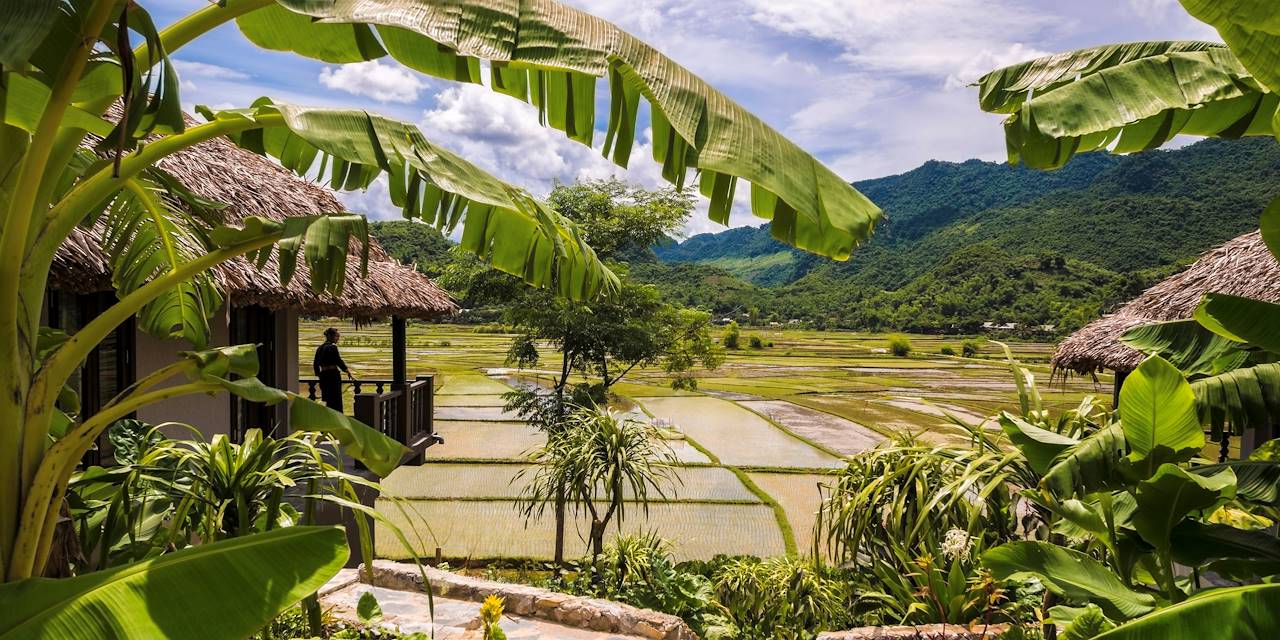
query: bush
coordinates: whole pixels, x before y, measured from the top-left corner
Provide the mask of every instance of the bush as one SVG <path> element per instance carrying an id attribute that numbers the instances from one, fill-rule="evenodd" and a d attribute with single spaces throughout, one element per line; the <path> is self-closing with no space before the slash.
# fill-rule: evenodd
<path id="1" fill-rule="evenodd" d="M 730 561 L 718 571 L 714 580 L 716 597 L 727 609 L 742 638 L 775 638 L 781 640 L 811 638 L 819 631 L 846 627 L 851 622 L 846 605 L 851 596 L 847 577 L 832 575 L 808 560 L 780 557 L 765 560 L 741 559 Z"/>
<path id="2" fill-rule="evenodd" d="M 740 342 L 741 336 L 739 326 L 736 321 L 731 321 L 727 326 L 722 338 L 722 344 L 724 348 L 736 350 L 741 348 Z"/>
<path id="3" fill-rule="evenodd" d="M 899 357 L 905 357 L 911 353 L 912 349 L 912 345 L 907 337 L 899 334 L 896 334 L 889 337 L 889 349 L 892 354 Z"/>
<path id="4" fill-rule="evenodd" d="M 964 356 L 969 358 L 976 357 L 980 351 L 980 345 L 974 341 L 965 341 L 962 346 L 962 352 Z"/>
<path id="5" fill-rule="evenodd" d="M 942 355 L 949 356 L 955 356 L 956 352 L 954 348 L 948 345 L 941 347 L 940 352 Z"/>
<path id="6" fill-rule="evenodd" d="M 754 349 L 760 349 L 765 347 L 765 342 L 758 336 L 754 335 L 749 337 L 749 346 Z"/>
<path id="7" fill-rule="evenodd" d="M 687 622 L 694 631 L 704 638 L 736 637 L 728 624 L 724 609 L 715 599 L 711 581 L 708 576 L 679 569 L 670 554 L 670 543 L 651 532 L 618 536 L 593 565 L 588 558 L 583 561 L 584 567 L 573 580 L 553 587 L 571 594 L 609 599 L 678 616 Z"/>

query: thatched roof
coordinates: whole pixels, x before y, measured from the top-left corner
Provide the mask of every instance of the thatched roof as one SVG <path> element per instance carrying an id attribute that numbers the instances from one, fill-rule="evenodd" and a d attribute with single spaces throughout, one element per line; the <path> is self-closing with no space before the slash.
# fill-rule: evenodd
<path id="1" fill-rule="evenodd" d="M 297 272 L 287 288 L 280 286 L 275 256 L 261 271 L 242 257 L 220 266 L 213 274 L 234 305 L 255 304 L 274 309 L 291 308 L 306 314 L 340 316 L 361 322 L 393 315 L 415 318 L 437 317 L 458 311 L 449 295 L 421 273 L 392 259 L 375 241 L 371 245 L 368 278 L 360 278 L 357 248 L 352 249 L 344 292 L 340 297 L 314 293 L 309 286 L 309 273 L 300 255 Z M 217 212 L 233 225 L 249 215 L 279 220 L 287 216 L 343 212 L 347 210 L 329 190 L 300 178 L 266 158 L 239 148 L 221 137 L 165 158 L 159 165 L 197 195 L 227 205 Z M 70 292 L 86 293 L 111 289 L 110 268 L 100 246 L 98 230 L 77 230 L 60 248 L 51 273 L 51 285 Z"/>
<path id="2" fill-rule="evenodd" d="M 1155 322 L 1190 319 L 1206 293 L 1223 293 L 1280 303 L 1280 266 L 1263 242 L 1259 232 L 1255 231 L 1236 238 L 1204 254 L 1186 270 L 1157 284 L 1115 312 L 1087 325 L 1064 340 L 1059 346 L 1052 361 L 1056 368 L 1085 373 L 1106 369 L 1122 372 L 1133 371 L 1145 356 L 1120 342 L 1118 337 L 1133 327 Z"/>

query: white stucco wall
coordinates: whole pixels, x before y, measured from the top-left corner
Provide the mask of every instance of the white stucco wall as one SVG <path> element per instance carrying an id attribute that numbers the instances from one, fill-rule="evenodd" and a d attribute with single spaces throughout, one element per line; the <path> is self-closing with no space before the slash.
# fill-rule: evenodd
<path id="1" fill-rule="evenodd" d="M 138 418 L 148 423 L 179 422 L 196 426 L 207 439 L 217 434 L 229 434 L 231 418 L 231 400 L 226 393 L 214 395 L 187 396 L 172 399 L 146 407 L 138 412 Z M 276 313 L 275 368 L 280 388 L 296 391 L 298 387 L 298 313 L 288 310 Z M 162 340 L 140 332 L 137 336 L 137 374 L 139 378 L 173 362 L 179 352 L 193 349 L 189 342 L 174 340 Z M 225 307 L 219 311 L 211 321 L 211 345 L 229 345 L 230 314 Z M 283 404 L 278 407 L 276 419 L 282 426 L 281 432 L 288 432 L 288 407 Z M 189 434 L 176 430 L 170 436 L 186 438 Z"/>
<path id="2" fill-rule="evenodd" d="M 142 408 L 138 412 L 138 419 L 148 423 L 179 422 L 197 427 L 207 438 L 219 433 L 228 435 L 230 424 L 230 401 L 225 393 L 212 396 L 206 395 L 185 396 L 171 399 Z M 136 372 L 139 379 L 175 361 L 179 352 L 192 350 L 192 345 L 184 340 L 160 339 L 139 331 L 136 337 Z M 229 314 L 225 306 L 210 321 L 211 328 L 210 345 L 227 345 L 229 329 Z M 190 434 L 184 431 L 175 431 L 169 435 L 186 439 Z M 164 386 L 185 383 L 185 378 L 180 377 Z"/>

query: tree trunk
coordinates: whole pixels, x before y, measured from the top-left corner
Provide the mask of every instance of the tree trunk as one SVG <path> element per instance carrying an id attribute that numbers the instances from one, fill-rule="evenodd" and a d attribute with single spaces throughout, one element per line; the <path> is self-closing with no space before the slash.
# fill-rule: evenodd
<path id="1" fill-rule="evenodd" d="M 564 554 L 566 502 L 563 487 L 557 492 L 555 506 L 555 538 L 554 561 L 557 566 L 563 567 L 565 564 Z"/>
<path id="2" fill-rule="evenodd" d="M 603 542 L 605 530 L 607 524 L 597 519 L 592 519 L 590 536 L 591 540 L 593 565 L 603 552 Z"/>

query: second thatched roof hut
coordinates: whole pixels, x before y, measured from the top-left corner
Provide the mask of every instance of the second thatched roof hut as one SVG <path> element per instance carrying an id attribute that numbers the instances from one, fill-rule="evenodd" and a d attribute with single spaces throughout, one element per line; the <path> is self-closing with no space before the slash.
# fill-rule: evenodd
<path id="1" fill-rule="evenodd" d="M 1082 373 L 1110 370 L 1123 375 L 1136 368 L 1145 356 L 1121 342 L 1119 337 L 1134 327 L 1159 322 L 1190 319 L 1206 293 L 1222 293 L 1280 303 L 1280 266 L 1263 241 L 1258 230 L 1238 237 L 1204 254 L 1187 269 L 1157 284 L 1116 311 L 1085 326 L 1061 342 L 1052 360 L 1054 368 Z"/>

